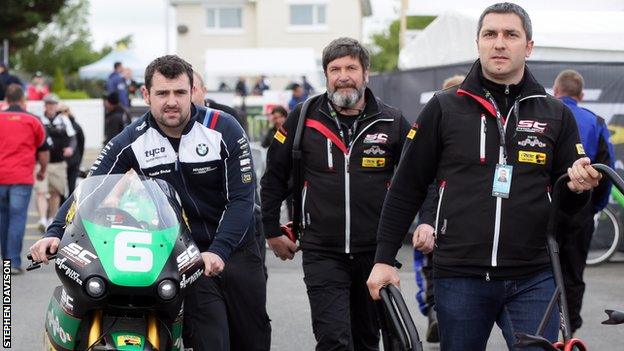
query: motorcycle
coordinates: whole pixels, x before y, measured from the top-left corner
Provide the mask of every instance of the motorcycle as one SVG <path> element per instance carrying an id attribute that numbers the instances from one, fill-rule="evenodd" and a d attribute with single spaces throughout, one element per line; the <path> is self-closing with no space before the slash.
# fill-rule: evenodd
<path id="1" fill-rule="evenodd" d="M 191 238 L 189 226 L 178 195 L 172 186 L 162 180 L 143 177 L 132 172 L 127 174 L 94 176 L 83 180 L 74 193 L 74 199 L 66 217 L 67 226 L 56 253 L 49 258 L 55 258 L 55 270 L 62 284 L 56 287 L 50 300 L 45 317 L 44 345 L 47 350 L 182 350 L 183 297 L 185 291 L 205 270 L 199 249 Z M 27 270 L 39 268 L 42 262 L 33 261 Z"/>

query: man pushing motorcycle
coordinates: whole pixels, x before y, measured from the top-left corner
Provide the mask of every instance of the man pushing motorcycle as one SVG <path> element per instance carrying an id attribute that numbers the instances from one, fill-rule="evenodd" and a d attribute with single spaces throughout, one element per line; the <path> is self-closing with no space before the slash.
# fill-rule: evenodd
<path id="1" fill-rule="evenodd" d="M 193 105 L 191 99 L 193 89 L 193 71 L 191 65 L 174 54 L 156 58 L 146 69 L 142 96 L 151 109 L 107 144 L 91 168 L 90 175 L 122 174 L 132 169 L 139 175 L 165 180 L 175 188 L 186 211 L 192 236 L 198 247 L 205 265 L 204 274 L 188 290 L 185 302 L 184 329 L 184 345 L 195 350 L 270 350 L 270 325 L 266 310 L 266 284 L 258 247 L 254 240 L 253 210 L 255 181 L 250 149 L 246 135 L 234 118 L 224 112 Z M 74 199 L 70 197 L 62 207 L 54 221 L 48 228 L 45 236 L 29 249 L 34 260 L 48 263 L 46 252 L 55 253 L 63 235 L 67 213 Z"/>

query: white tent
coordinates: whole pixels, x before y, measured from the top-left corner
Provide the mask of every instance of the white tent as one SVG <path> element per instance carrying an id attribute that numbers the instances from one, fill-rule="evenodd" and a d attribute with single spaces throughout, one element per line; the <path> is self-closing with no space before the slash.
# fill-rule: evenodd
<path id="1" fill-rule="evenodd" d="M 122 62 L 123 66 L 130 68 L 132 70 L 134 79 L 141 81 L 143 81 L 144 71 L 149 62 L 141 58 L 131 49 L 118 49 L 111 52 L 99 60 L 91 64 L 84 66 L 79 69 L 79 76 L 83 78 L 94 78 L 105 79 L 112 73 L 114 64 L 116 62 Z"/>
<path id="2" fill-rule="evenodd" d="M 535 11 L 530 13 L 533 31 L 534 49 L 529 60 L 542 61 L 589 62 L 624 62 L 624 11 Z M 477 57 L 475 38 L 480 11 L 465 10 L 467 11 L 449 11 L 438 17 L 402 50 L 399 57 L 399 69 L 408 69 L 440 66 L 474 61 Z"/>

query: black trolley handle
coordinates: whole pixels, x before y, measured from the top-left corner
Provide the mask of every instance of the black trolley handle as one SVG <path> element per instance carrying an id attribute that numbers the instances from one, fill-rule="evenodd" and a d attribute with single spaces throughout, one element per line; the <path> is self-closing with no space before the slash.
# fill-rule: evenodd
<path id="1" fill-rule="evenodd" d="M 553 271 L 556 285 L 560 290 L 559 305 L 562 316 L 563 327 L 562 328 L 563 336 L 565 341 L 569 340 L 573 337 L 570 331 L 570 322 L 566 296 L 560 262 L 558 255 L 559 251 L 558 245 L 556 240 L 557 234 L 557 229 L 558 209 L 560 208 L 561 196 L 561 190 L 563 186 L 569 179 L 569 175 L 565 174 L 558 178 L 553 187 L 552 206 L 547 228 L 547 241 L 548 249 L 551 253 L 551 259 L 553 267 Z M 600 172 L 613 183 L 613 184 L 620 192 L 624 192 L 624 180 L 610 167 L 600 163 L 592 164 L 593 168 Z"/>
<path id="2" fill-rule="evenodd" d="M 380 294 L 381 300 L 387 315 L 389 319 L 403 349 L 409 351 L 421 351 L 423 350 L 421 342 L 416 328 L 410 313 L 399 289 L 394 285 L 390 285 L 380 288 Z"/>

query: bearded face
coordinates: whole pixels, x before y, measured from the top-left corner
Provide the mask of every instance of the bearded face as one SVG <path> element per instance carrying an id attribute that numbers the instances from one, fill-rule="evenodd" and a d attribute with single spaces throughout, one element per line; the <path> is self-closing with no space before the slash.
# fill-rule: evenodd
<path id="1" fill-rule="evenodd" d="M 364 70 L 360 62 L 357 58 L 349 56 L 345 56 L 334 60 L 329 63 L 326 71 L 328 96 L 334 105 L 345 108 L 352 108 L 363 98 L 369 71 Z"/>

